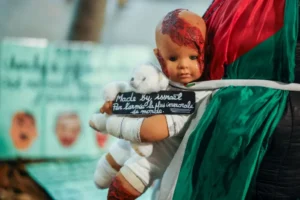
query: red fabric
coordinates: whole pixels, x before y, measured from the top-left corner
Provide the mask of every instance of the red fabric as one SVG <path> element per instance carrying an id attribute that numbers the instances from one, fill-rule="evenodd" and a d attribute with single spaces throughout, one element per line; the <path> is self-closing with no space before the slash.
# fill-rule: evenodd
<path id="1" fill-rule="evenodd" d="M 283 27 L 285 1 L 277 0 L 267 0 L 269 1 L 258 0 L 254 1 L 244 0 L 237 1 L 233 0 L 215 0 L 211 7 L 207 11 L 204 16 L 207 26 L 207 50 L 209 55 L 207 59 L 206 67 L 208 79 L 212 80 L 217 79 L 221 79 L 224 75 L 224 66 L 232 63 L 238 58 L 249 51 L 260 43 L 276 33 L 279 29 Z M 282 17 L 275 16 L 275 13 L 281 13 Z M 266 13 L 265 15 L 260 13 Z"/>
<path id="2" fill-rule="evenodd" d="M 138 196 L 133 195 L 126 190 L 123 186 L 118 177 L 114 177 L 109 189 L 108 194 L 107 200 L 134 200 L 138 198 Z"/>

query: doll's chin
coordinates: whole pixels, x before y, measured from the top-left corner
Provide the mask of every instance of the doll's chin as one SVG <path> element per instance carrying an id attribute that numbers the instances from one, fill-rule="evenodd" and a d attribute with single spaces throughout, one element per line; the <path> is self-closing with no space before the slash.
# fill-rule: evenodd
<path id="1" fill-rule="evenodd" d="M 31 145 L 34 139 L 33 138 L 29 138 L 29 137 L 25 139 L 24 138 L 20 139 L 22 138 L 19 138 L 16 140 L 14 142 L 15 147 L 20 150 L 24 150 L 28 149 Z"/>

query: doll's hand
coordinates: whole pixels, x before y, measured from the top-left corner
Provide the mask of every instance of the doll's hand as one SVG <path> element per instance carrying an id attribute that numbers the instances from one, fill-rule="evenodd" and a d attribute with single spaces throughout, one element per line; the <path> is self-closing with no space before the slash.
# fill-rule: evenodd
<path id="1" fill-rule="evenodd" d="M 100 113 L 105 113 L 110 115 L 111 113 L 112 115 L 112 108 L 113 102 L 111 101 L 106 101 L 100 109 Z"/>

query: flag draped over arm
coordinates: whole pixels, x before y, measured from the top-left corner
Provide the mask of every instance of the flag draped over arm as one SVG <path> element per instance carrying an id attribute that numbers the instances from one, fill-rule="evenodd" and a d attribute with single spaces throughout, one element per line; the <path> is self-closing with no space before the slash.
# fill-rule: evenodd
<path id="1" fill-rule="evenodd" d="M 262 87 L 231 86 L 219 90 L 213 97 L 201 119 L 189 138 L 173 196 L 174 200 L 191 199 L 216 200 L 220 199 L 237 200 L 245 199 L 251 184 L 255 178 L 256 173 L 268 147 L 268 142 L 283 114 L 287 102 L 288 91 L 279 90 Z M 298 31 L 298 0 L 215 0 L 204 15 L 208 29 L 208 49 L 210 53 L 207 69 L 209 79 L 261 79 L 279 81 L 289 83 L 294 81 L 295 49 Z"/>

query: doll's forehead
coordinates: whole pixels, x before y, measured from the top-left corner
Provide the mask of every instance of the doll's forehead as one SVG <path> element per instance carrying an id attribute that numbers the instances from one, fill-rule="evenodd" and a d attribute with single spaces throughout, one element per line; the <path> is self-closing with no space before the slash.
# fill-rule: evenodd
<path id="1" fill-rule="evenodd" d="M 162 55 L 178 54 L 191 53 L 197 53 L 199 49 L 193 48 L 190 46 L 180 45 L 176 43 L 172 40 L 171 39 L 168 35 L 162 35 L 162 37 L 158 40 L 157 45 L 157 46 L 159 50 Z"/>
<path id="2" fill-rule="evenodd" d="M 29 122 L 34 123 L 35 120 L 34 119 L 32 115 L 30 114 L 28 114 L 24 112 L 20 112 L 16 114 L 15 113 L 14 120 L 15 121 L 17 121 L 25 123 Z"/>

